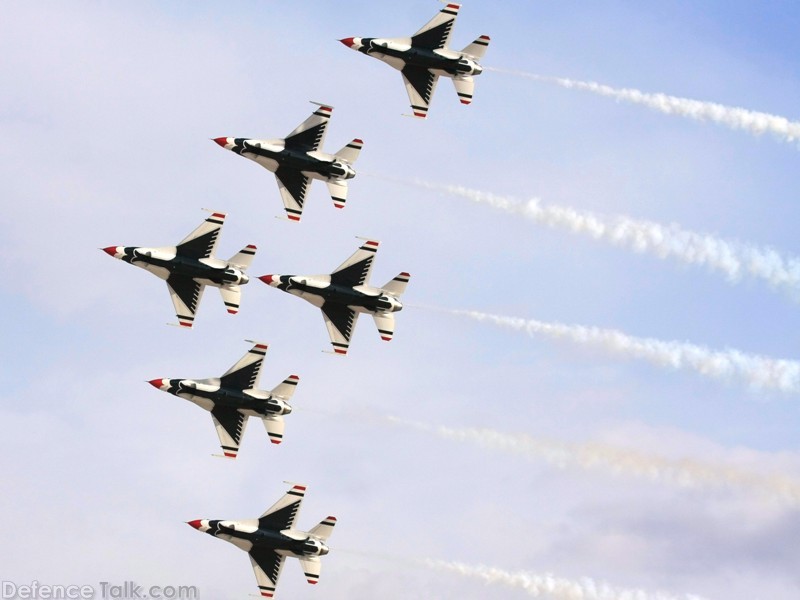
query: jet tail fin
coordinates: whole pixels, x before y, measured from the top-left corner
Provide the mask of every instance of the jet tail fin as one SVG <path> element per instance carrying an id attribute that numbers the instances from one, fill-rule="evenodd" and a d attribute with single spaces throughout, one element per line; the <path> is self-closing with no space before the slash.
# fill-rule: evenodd
<path id="1" fill-rule="evenodd" d="M 359 138 L 354 139 L 335 154 L 336 157 L 341 159 L 352 165 L 358 159 L 360 151 L 363 146 L 363 141 Z"/>
<path id="2" fill-rule="evenodd" d="M 336 517 L 328 516 L 317 525 L 311 529 L 308 533 L 326 542 L 330 536 L 337 521 Z"/>
<path id="3" fill-rule="evenodd" d="M 299 376 L 295 375 L 290 375 L 280 384 L 271 390 L 271 394 L 280 397 L 285 400 L 290 400 L 294 392 L 299 381 Z"/>
<path id="4" fill-rule="evenodd" d="M 398 298 L 403 294 L 410 279 L 410 274 L 406 272 L 401 272 L 395 277 L 383 286 L 382 289 L 387 293 Z"/>
<path id="5" fill-rule="evenodd" d="M 462 53 L 466 54 L 476 59 L 482 59 L 488 47 L 490 40 L 489 36 L 485 35 L 481 35 L 471 43 L 466 46 L 462 51 Z"/>
<path id="6" fill-rule="evenodd" d="M 228 262 L 244 270 L 246 270 L 251 264 L 257 250 L 256 246 L 251 244 L 247 246 L 230 258 Z"/>

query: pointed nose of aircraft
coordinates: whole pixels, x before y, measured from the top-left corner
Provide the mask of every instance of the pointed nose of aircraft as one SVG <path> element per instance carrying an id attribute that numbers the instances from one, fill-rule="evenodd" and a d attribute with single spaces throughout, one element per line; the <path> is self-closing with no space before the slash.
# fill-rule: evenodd
<path id="1" fill-rule="evenodd" d="M 162 386 L 164 386 L 164 382 L 169 380 L 161 379 L 155 379 L 148 381 L 148 383 L 157 389 L 161 389 Z"/>
<path id="2" fill-rule="evenodd" d="M 219 138 L 214 138 L 213 141 L 223 148 L 225 148 L 227 144 L 227 137 L 217 137 Z"/>
<path id="3" fill-rule="evenodd" d="M 279 279 L 273 275 L 269 274 L 261 276 L 258 279 L 268 285 L 272 285 L 274 281 L 275 282 Z"/>
<path id="4" fill-rule="evenodd" d="M 117 252 L 117 247 L 113 246 L 108 247 L 104 248 L 101 249 L 109 255 L 113 257 L 115 257 L 115 256 Z"/>
<path id="5" fill-rule="evenodd" d="M 354 39 L 356 38 L 350 37 L 349 38 L 345 38 L 338 40 L 341 43 L 345 45 L 350 48 L 352 48 L 355 44 Z"/>
<path id="6" fill-rule="evenodd" d="M 199 530 L 201 526 L 201 520 L 199 519 L 187 522 L 187 524 L 194 528 Z"/>

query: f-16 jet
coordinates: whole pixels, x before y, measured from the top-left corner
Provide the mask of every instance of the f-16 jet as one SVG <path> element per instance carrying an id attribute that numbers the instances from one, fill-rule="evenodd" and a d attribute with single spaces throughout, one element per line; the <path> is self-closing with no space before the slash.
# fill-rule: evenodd
<path id="1" fill-rule="evenodd" d="M 293 529 L 307 487 L 295 484 L 283 497 L 258 518 L 238 521 L 198 519 L 186 523 L 200 531 L 229 542 L 248 553 L 254 569 L 261 597 L 272 598 L 286 557 L 294 557 L 299 559 L 308 583 L 318 584 L 321 566 L 320 557 L 329 553 L 326 543 L 336 523 L 336 517 L 329 516 L 307 532 Z"/>
<path id="2" fill-rule="evenodd" d="M 414 116 L 425 119 L 439 76 L 451 77 L 461 104 L 470 104 L 473 96 L 474 84 L 473 76 L 481 74 L 483 69 L 477 62 L 484 56 L 491 38 L 483 34 L 459 52 L 448 48 L 451 32 L 461 4 L 449 3 L 411 37 L 383 38 L 346 38 L 339 41 L 350 48 L 383 61 L 401 72 Z"/>
<path id="3" fill-rule="evenodd" d="M 348 191 L 347 181 L 355 177 L 356 173 L 352 166 L 357 159 L 363 144 L 362 139 L 354 139 L 333 155 L 319 151 L 324 142 L 327 126 L 333 107 L 313 102 L 320 107 L 284 139 L 257 139 L 222 137 L 213 139 L 219 146 L 252 160 L 275 174 L 288 219 L 295 221 L 300 221 L 310 180 L 317 179 L 325 181 L 336 208 L 344 208 Z"/>
<path id="4" fill-rule="evenodd" d="M 368 313 L 372 315 L 381 337 L 385 341 L 391 341 L 395 327 L 394 313 L 403 309 L 399 298 L 403 294 L 410 279 L 409 273 L 403 271 L 383 286 L 377 288 L 368 285 L 374 257 L 379 245 L 379 241 L 367 240 L 356 252 L 329 275 L 265 275 L 258 278 L 264 283 L 304 299 L 322 310 L 323 316 L 335 353 L 344 355 L 348 350 L 358 313 Z"/>
<path id="5" fill-rule="evenodd" d="M 249 279 L 245 272 L 253 260 L 256 250 L 256 245 L 248 245 L 226 261 L 214 257 L 219 237 L 226 215 L 219 212 L 213 212 L 202 224 L 175 246 L 161 247 L 131 247 L 111 246 L 102 249 L 109 255 L 146 270 L 166 281 L 180 326 L 191 328 L 206 285 L 218 287 L 228 312 L 235 315 L 239 310 L 241 293 L 240 286 L 248 283 Z"/>
<path id="6" fill-rule="evenodd" d="M 224 457 L 235 459 L 250 415 L 261 418 L 272 443 L 278 444 L 282 441 L 284 429 L 283 415 L 291 413 L 292 409 L 288 402 L 291 398 L 299 381 L 298 375 L 291 375 L 269 392 L 258 389 L 262 363 L 267 350 L 267 345 L 254 342 L 254 346 L 221 377 L 197 380 L 187 379 L 154 379 L 148 382 L 158 389 L 188 400 L 210 412 L 220 441 Z"/>

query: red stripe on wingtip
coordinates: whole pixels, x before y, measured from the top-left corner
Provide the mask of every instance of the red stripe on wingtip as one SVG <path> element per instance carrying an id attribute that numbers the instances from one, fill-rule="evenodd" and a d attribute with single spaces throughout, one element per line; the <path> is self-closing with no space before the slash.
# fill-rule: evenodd
<path id="1" fill-rule="evenodd" d="M 186 327 L 192 328 L 192 323 L 188 322 L 181 322 L 183 321 L 179 322 L 181 326 Z"/>
<path id="2" fill-rule="evenodd" d="M 237 455 L 233 453 L 225 452 L 224 451 L 224 456 L 231 458 L 236 458 Z"/>
<path id="3" fill-rule="evenodd" d="M 381 339 L 385 341 L 391 341 L 392 339 L 391 337 L 381 336 Z"/>
<path id="4" fill-rule="evenodd" d="M 252 245 L 247 245 L 246 248 L 256 250 L 257 248 L 256 246 L 251 244 Z"/>
<path id="5" fill-rule="evenodd" d="M 294 221 L 300 221 L 300 218 L 296 216 L 292 215 L 288 215 L 288 219 Z"/>
<path id="6" fill-rule="evenodd" d="M 335 353 L 342 354 L 346 354 L 347 352 L 347 350 L 338 349 L 334 349 Z"/>
<path id="7" fill-rule="evenodd" d="M 218 213 L 214 212 L 216 213 L 212 213 L 212 217 L 221 218 L 225 218 L 226 215 L 223 213 Z"/>
<path id="8" fill-rule="evenodd" d="M 280 444 L 282 440 L 280 439 L 270 438 L 271 442 L 274 444 Z"/>

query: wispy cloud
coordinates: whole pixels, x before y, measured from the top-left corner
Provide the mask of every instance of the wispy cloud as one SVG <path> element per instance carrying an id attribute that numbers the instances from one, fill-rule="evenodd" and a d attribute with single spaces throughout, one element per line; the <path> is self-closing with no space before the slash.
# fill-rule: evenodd
<path id="1" fill-rule="evenodd" d="M 597 470 L 644 478 L 652 481 L 680 487 L 715 487 L 728 486 L 766 495 L 770 498 L 800 506 L 800 481 L 783 475 L 755 473 L 732 467 L 706 463 L 689 458 L 675 460 L 600 443 L 568 443 L 534 437 L 524 434 L 511 434 L 483 428 L 451 428 L 402 419 L 390 416 L 386 419 L 393 424 L 438 436 L 444 439 L 475 444 L 485 448 L 517 454 L 529 459 L 542 460 L 558 468 L 575 468 L 587 470 Z"/>
<path id="2" fill-rule="evenodd" d="M 542 335 L 556 339 L 564 339 L 580 344 L 596 346 L 613 353 L 645 360 L 660 367 L 691 370 L 708 377 L 719 379 L 739 379 L 754 388 L 767 388 L 787 392 L 800 392 L 800 362 L 744 353 L 737 349 L 713 350 L 706 347 L 683 342 L 634 337 L 617 330 L 590 326 L 572 325 L 497 315 L 469 310 L 446 310 L 445 312 L 525 333 L 531 336 Z"/>
<path id="3" fill-rule="evenodd" d="M 415 179 L 402 182 L 422 188 L 468 199 L 514 215 L 519 215 L 539 224 L 580 234 L 637 252 L 651 254 L 661 259 L 671 258 L 686 264 L 701 266 L 722 274 L 731 282 L 736 282 L 746 275 L 765 281 L 773 288 L 787 293 L 795 299 L 800 299 L 800 258 L 785 255 L 774 249 L 734 240 L 727 240 L 708 234 L 687 230 L 674 223 L 662 224 L 621 215 L 608 217 L 566 206 L 548 205 L 536 197 L 524 202 L 508 197 L 456 185 L 440 184 Z"/>
<path id="4" fill-rule="evenodd" d="M 709 102 L 673 96 L 661 93 L 647 93 L 633 88 L 615 88 L 595 82 L 545 76 L 526 72 L 492 68 L 486 70 L 517 76 L 545 83 L 555 84 L 568 89 L 575 89 L 588 92 L 626 102 L 642 105 L 666 114 L 677 115 L 699 121 L 709 121 L 736 130 L 742 130 L 756 136 L 769 133 L 784 141 L 793 142 L 800 140 L 800 122 L 792 121 L 782 116 Z"/>
<path id="5" fill-rule="evenodd" d="M 497 584 L 526 591 L 530 596 L 537 597 L 552 598 L 558 600 L 703 600 L 700 596 L 689 594 L 676 595 L 659 591 L 652 592 L 640 589 L 615 588 L 603 582 L 597 582 L 589 578 L 582 578 L 578 580 L 571 580 L 557 577 L 551 574 L 538 574 L 521 571 L 511 572 L 497 568 L 481 565 L 469 565 L 455 561 L 446 561 L 427 559 L 423 563 L 433 570 L 452 573 L 482 581 L 487 584 Z"/>

